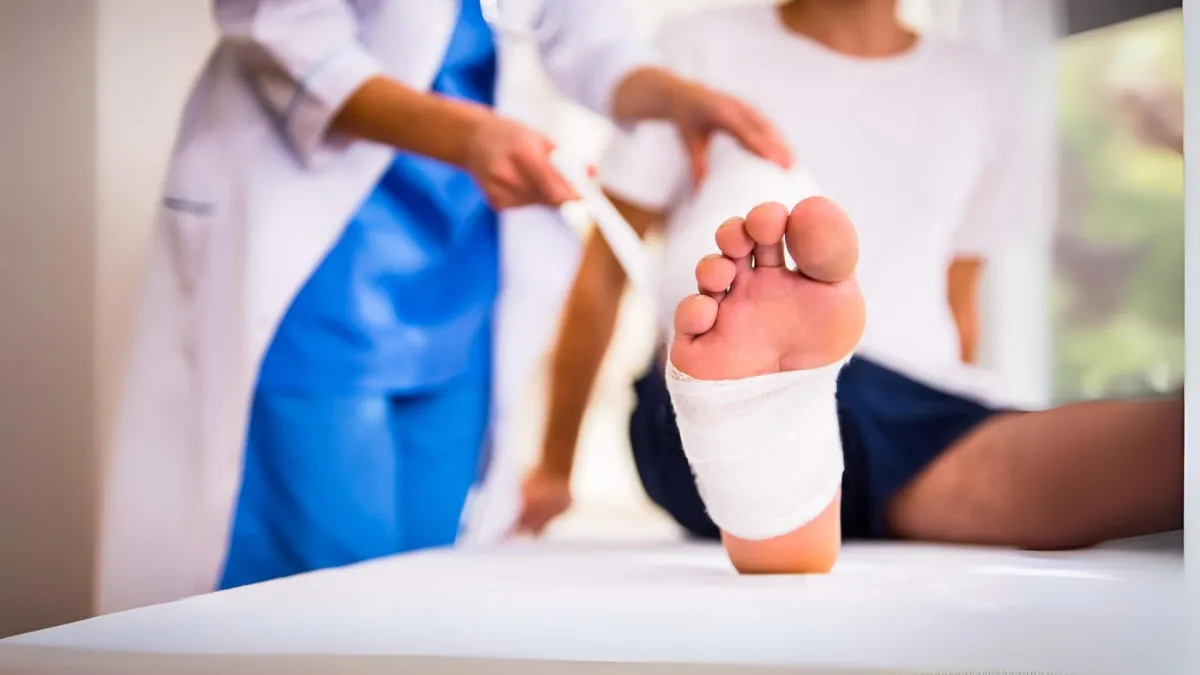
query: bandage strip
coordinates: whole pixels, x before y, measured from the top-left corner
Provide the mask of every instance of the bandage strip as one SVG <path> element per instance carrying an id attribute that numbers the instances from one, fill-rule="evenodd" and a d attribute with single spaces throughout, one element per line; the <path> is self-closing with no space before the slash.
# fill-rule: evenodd
<path id="1" fill-rule="evenodd" d="M 765 540 L 791 532 L 815 519 L 834 499 L 839 488 L 844 466 L 836 404 L 837 376 L 845 361 L 816 369 L 787 372 L 729 381 L 708 381 L 692 379 L 669 363 L 666 376 L 682 442 L 701 497 L 714 523 L 725 533 L 747 540 Z"/>
<path id="2" fill-rule="evenodd" d="M 550 159 L 561 175 L 579 196 L 581 202 L 621 266 L 633 287 L 642 292 L 652 292 L 651 262 L 645 247 L 639 235 L 605 195 L 598 185 L 588 174 L 587 165 L 569 156 L 560 149 L 552 153 Z"/>

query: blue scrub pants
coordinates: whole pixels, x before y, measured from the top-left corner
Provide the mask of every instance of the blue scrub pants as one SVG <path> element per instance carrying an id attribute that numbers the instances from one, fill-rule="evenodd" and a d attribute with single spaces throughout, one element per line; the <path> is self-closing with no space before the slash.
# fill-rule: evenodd
<path id="1" fill-rule="evenodd" d="M 475 482 L 489 414 L 490 374 L 483 368 L 424 393 L 412 395 L 361 394 L 333 395 L 261 391 L 256 394 L 249 426 L 243 483 L 234 521 L 229 551 L 220 587 L 224 589 L 419 549 L 451 545 L 455 541 L 468 491 Z"/>

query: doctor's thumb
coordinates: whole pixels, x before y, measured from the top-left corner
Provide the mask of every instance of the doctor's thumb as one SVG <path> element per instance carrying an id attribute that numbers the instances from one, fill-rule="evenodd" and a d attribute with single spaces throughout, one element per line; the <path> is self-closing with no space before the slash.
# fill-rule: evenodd
<path id="1" fill-rule="evenodd" d="M 565 177 L 562 176 L 551 160 L 551 154 L 554 149 L 553 145 L 542 139 L 542 146 L 521 156 L 520 168 L 540 196 L 540 201 L 549 206 L 556 207 L 579 198 Z"/>
<path id="2" fill-rule="evenodd" d="M 692 188 L 697 189 L 702 183 L 708 172 L 708 159 L 709 137 L 690 133 L 683 136 L 691 168 Z"/>

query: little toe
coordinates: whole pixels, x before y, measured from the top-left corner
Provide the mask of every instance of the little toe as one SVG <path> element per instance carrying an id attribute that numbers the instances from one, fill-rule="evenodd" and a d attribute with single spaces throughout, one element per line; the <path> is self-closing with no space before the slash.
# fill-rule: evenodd
<path id="1" fill-rule="evenodd" d="M 674 320 L 676 334 L 680 336 L 696 337 L 705 333 L 712 329 L 716 322 L 718 310 L 718 304 L 715 299 L 702 295 L 692 295 L 681 301 L 677 307 Z"/>

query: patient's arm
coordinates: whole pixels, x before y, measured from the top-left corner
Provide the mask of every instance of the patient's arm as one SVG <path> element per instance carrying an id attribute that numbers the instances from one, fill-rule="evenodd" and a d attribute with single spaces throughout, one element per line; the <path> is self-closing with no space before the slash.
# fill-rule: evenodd
<path id="1" fill-rule="evenodd" d="M 538 466 L 526 483 L 525 505 L 520 524 L 521 529 L 537 533 L 566 506 L 569 495 L 567 488 L 573 465 L 579 432 L 596 377 L 614 332 L 620 301 L 626 282 L 624 271 L 599 232 L 593 231 L 588 239 L 582 261 L 566 303 L 551 361 L 549 391 L 550 404 L 541 458 Z M 643 236 L 660 218 L 659 214 L 642 209 L 610 195 L 610 199 L 639 235 Z"/>
<path id="2" fill-rule="evenodd" d="M 948 299 L 959 336 L 961 360 L 965 363 L 976 363 L 979 332 L 978 299 L 978 286 L 983 267 L 983 259 L 975 257 L 959 257 L 954 260 L 948 269 Z"/>

